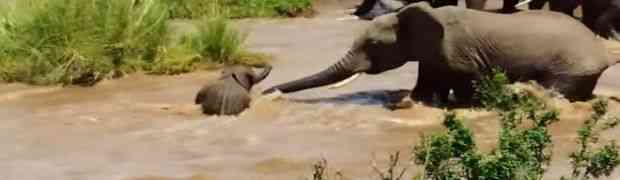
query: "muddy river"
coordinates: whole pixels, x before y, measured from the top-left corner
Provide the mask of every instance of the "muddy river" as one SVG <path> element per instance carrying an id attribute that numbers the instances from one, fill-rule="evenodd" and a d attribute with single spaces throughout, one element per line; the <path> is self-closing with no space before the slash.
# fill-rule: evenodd
<path id="1" fill-rule="evenodd" d="M 218 72 L 198 72 L 175 76 L 151 76 L 136 74 L 121 79 L 105 81 L 92 88 L 35 87 L 21 84 L 0 84 L 0 175 L 0 179 L 15 180 L 51 180 L 86 179 L 101 180 L 120 179 L 124 180 L 187 179 L 302 179 L 311 175 L 311 164 L 326 157 L 330 167 L 353 179 L 377 179 L 370 166 L 374 154 L 380 164 L 385 162 L 388 154 L 397 151 L 408 152 L 423 133 L 435 132 L 440 129 L 442 109 L 416 105 L 410 109 L 389 111 L 381 105 L 400 96 L 404 91 L 413 87 L 416 79 L 417 65 L 412 63 L 401 68 L 375 76 L 365 75 L 348 86 L 338 89 L 320 88 L 287 95 L 284 100 L 273 101 L 262 99 L 255 101 L 253 107 L 237 117 L 211 117 L 200 114 L 198 106 L 193 105 L 194 95 L 201 86 L 215 77 Z M 267 87 L 316 72 L 337 61 L 351 43 L 356 34 L 367 23 L 360 21 L 335 21 L 343 14 L 342 9 L 352 4 L 347 1 L 320 4 L 321 14 L 314 18 L 255 20 L 241 22 L 242 27 L 249 32 L 248 49 L 274 54 L 273 72 L 263 83 L 256 86 L 254 91 L 258 92 Z M 546 179 L 556 179 L 569 169 L 568 153 L 574 150 L 575 130 L 589 114 L 590 108 L 587 103 L 573 103 L 559 102 L 563 112 L 562 121 L 552 126 L 555 155 Z M 488 148 L 494 143 L 498 125 L 492 113 L 460 109 L 459 112 L 468 118 L 466 124 L 473 129 L 479 144 Z M 620 66 L 615 66 L 605 72 L 596 89 L 598 95 L 620 97 Z M 616 138 L 620 132 L 615 128 L 602 136 L 608 139 Z M 611 100 L 610 108 L 613 113 L 620 113 L 620 104 Z M 620 178 L 617 172 L 610 180 Z"/>

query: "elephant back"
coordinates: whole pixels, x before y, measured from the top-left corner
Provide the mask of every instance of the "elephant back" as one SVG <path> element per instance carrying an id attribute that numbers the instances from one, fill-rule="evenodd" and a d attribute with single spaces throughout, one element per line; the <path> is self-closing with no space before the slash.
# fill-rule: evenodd
<path id="1" fill-rule="evenodd" d="M 229 82 L 225 80 L 221 81 L 206 87 L 202 90 L 204 94 L 201 104 L 203 113 L 213 115 L 235 115 L 240 113 L 244 110 L 249 107 L 251 99 L 247 90 L 237 83 L 233 81 Z"/>

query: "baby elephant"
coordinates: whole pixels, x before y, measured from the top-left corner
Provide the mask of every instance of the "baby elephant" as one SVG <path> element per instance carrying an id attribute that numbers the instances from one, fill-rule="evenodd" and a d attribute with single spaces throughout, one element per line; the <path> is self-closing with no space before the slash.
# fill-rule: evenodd
<path id="1" fill-rule="evenodd" d="M 243 66 L 234 66 L 225 68 L 222 72 L 220 77 L 217 81 L 203 87 L 198 93 L 195 99 L 195 104 L 201 104 L 203 113 L 209 115 L 235 115 L 240 113 L 249 107 L 251 101 L 250 92 L 251 89 L 254 85 L 259 83 L 267 77 L 273 67 L 268 65 L 264 67 L 264 71 L 257 75 L 252 69 L 251 67 Z"/>

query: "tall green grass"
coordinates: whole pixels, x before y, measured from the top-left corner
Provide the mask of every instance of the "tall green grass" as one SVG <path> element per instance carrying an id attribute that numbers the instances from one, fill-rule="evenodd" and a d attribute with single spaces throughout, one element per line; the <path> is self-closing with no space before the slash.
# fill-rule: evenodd
<path id="1" fill-rule="evenodd" d="M 35 84 L 52 84 L 56 83 L 71 84 L 91 84 L 107 76 L 134 71 L 152 62 L 158 53 L 158 48 L 163 47 L 167 27 L 166 22 L 168 15 L 168 6 L 155 0 L 19 0 L 2 16 L 4 20 L 0 47 L 3 51 L 0 56 L 3 62 L 0 66 L 0 77 L 6 81 L 20 81 Z"/>
<path id="2" fill-rule="evenodd" d="M 0 2 L 0 81 L 13 82 L 23 82 L 40 85 L 59 84 L 70 84 L 91 85 L 103 79 L 137 71 L 158 74 L 174 74 L 192 71 L 198 68 L 210 67 L 214 64 L 249 63 L 262 63 L 263 57 L 244 51 L 242 45 L 246 37 L 230 26 L 230 20 L 224 16 L 225 12 L 217 6 L 203 6 L 211 8 L 209 18 L 198 23 L 199 32 L 188 36 L 185 43 L 167 43 L 168 22 L 175 6 L 170 0 L 20 0 L 13 2 Z M 205 5 L 219 0 L 209 1 L 202 1 Z"/>
<path id="3" fill-rule="evenodd" d="M 197 53 L 202 57 L 206 58 L 210 61 L 215 61 L 220 63 L 232 61 L 238 56 L 241 51 L 241 47 L 245 39 L 245 35 L 231 27 L 227 19 L 220 17 L 213 18 L 204 18 L 202 23 L 198 24 L 198 32 L 185 37 L 183 40 L 185 45 L 190 49 Z"/>
<path id="4" fill-rule="evenodd" d="M 312 13 L 312 4 L 311 0 L 211 0 L 207 1 L 201 0 L 165 0 L 174 6 L 171 11 L 173 18 L 198 18 L 214 14 L 214 10 L 218 13 L 225 12 L 226 17 L 233 18 L 262 17 L 266 17 L 287 16 L 291 17 L 296 16 L 310 14 Z"/>

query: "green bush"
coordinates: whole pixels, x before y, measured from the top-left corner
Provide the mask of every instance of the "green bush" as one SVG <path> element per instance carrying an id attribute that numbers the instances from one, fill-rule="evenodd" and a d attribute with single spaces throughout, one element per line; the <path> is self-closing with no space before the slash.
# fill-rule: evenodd
<path id="1" fill-rule="evenodd" d="M 593 145 L 597 144 L 599 140 L 598 133 L 604 130 L 614 127 L 618 124 L 619 118 L 608 116 L 607 111 L 608 104 L 606 100 L 597 100 L 592 105 L 594 112 L 589 119 L 585 121 L 582 127 L 578 131 L 578 135 L 577 142 L 579 146 L 578 151 L 574 152 L 570 155 L 573 170 L 570 177 L 564 177 L 561 179 L 571 179 L 575 180 L 580 179 L 586 179 L 597 178 L 601 176 L 609 176 L 614 169 L 620 164 L 620 160 L 618 148 L 614 140 L 597 149 L 593 149 Z"/>
<path id="2" fill-rule="evenodd" d="M 495 148 L 489 153 L 482 152 L 476 145 L 473 132 L 462 124 L 462 120 L 453 112 L 446 113 L 442 125 L 448 130 L 423 137 L 421 141 L 413 147 L 413 162 L 421 166 L 424 171 L 412 179 L 419 180 L 538 180 L 542 178 L 550 161 L 552 140 L 548 130 L 549 125 L 558 121 L 559 113 L 545 104 L 540 98 L 522 91 L 517 91 L 508 87 L 508 80 L 504 74 L 499 71 L 495 71 L 476 83 L 477 97 L 486 109 L 495 111 L 499 114 L 501 124 L 498 142 Z M 593 114 L 578 131 L 577 142 L 580 148 L 570 156 L 573 167 L 570 177 L 562 177 L 563 180 L 584 180 L 609 175 L 620 163 L 620 158 L 618 147 L 614 141 L 608 143 L 597 149 L 592 147 L 598 143 L 598 133 L 617 125 L 620 119 L 607 115 L 607 102 L 602 99 L 592 102 Z M 373 167 L 382 180 L 396 180 L 403 176 L 384 176 L 388 174 L 394 174 L 398 161 L 398 154 L 390 156 L 390 165 L 386 174 Z"/>
<path id="3" fill-rule="evenodd" d="M 485 108 L 499 113 L 501 126 L 497 147 L 491 153 L 482 153 L 476 147 L 469 129 L 465 128 L 453 112 L 446 114 L 443 124 L 449 131 L 423 138 L 423 141 L 414 147 L 416 162 L 424 167 L 424 176 L 420 179 L 494 179 L 498 180 L 507 179 L 542 179 L 551 157 L 551 137 L 548 131 L 548 126 L 558 120 L 559 113 L 545 105 L 541 99 L 525 92 L 518 92 L 508 87 L 508 81 L 505 75 L 498 71 L 494 71 L 491 75 L 483 78 L 476 84 L 477 96 Z M 596 140 L 593 130 L 596 125 L 607 117 L 607 104 L 603 101 L 595 101 L 593 105 L 594 112 L 592 116 L 578 132 L 580 149 L 571 155 L 573 166 L 572 179 L 587 179 L 610 174 L 620 162 L 617 147 L 613 142 L 595 151 L 590 147 Z M 617 118 L 606 118 L 610 120 L 597 130 L 603 130 L 617 124 Z M 524 119 L 532 123 L 523 123 Z"/>
<path id="4" fill-rule="evenodd" d="M 231 18 L 264 17 L 285 16 L 297 16 L 311 11 L 312 5 L 311 0 L 213 0 L 209 1 L 199 0 L 166 0 L 173 5 L 171 12 L 173 18 L 198 18 L 206 16 L 221 15 Z"/>

